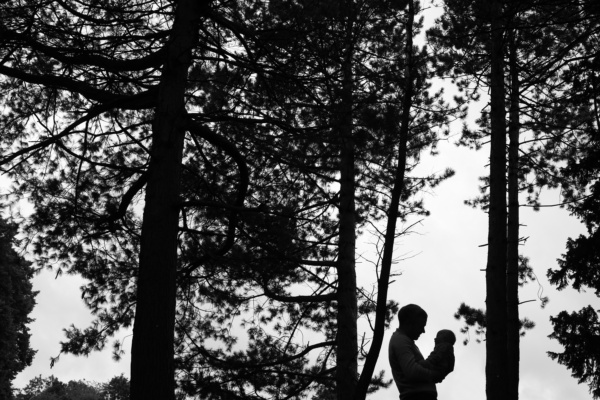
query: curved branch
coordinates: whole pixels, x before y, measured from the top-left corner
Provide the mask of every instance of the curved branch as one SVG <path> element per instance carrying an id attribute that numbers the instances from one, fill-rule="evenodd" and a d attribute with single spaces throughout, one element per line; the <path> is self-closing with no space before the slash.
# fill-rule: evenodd
<path id="1" fill-rule="evenodd" d="M 61 139 L 71 134 L 73 130 L 79 125 L 90 120 L 111 109 L 116 108 L 125 104 L 139 101 L 141 103 L 147 102 L 148 107 L 155 102 L 152 96 L 156 91 L 152 89 L 136 95 L 125 97 L 108 103 L 93 107 L 82 117 L 69 124 L 62 132 L 54 136 L 50 137 L 35 144 L 22 149 L 0 159 L 0 166 L 4 165 L 18 157 L 56 143 Z"/>
<path id="2" fill-rule="evenodd" d="M 0 65 L 0 73 L 9 77 L 15 78 L 25 82 L 43 85 L 49 88 L 55 88 L 77 93 L 88 99 L 103 103 L 110 102 L 121 102 L 121 108 L 134 109 L 150 108 L 155 104 L 150 95 L 155 93 L 156 89 L 152 88 L 146 91 L 131 95 L 117 94 L 96 88 L 84 82 L 60 76 L 50 75 L 37 75 L 25 72 L 15 68 L 11 68 L 4 65 Z"/>
<path id="3" fill-rule="evenodd" d="M 110 164 L 102 162 L 94 161 L 91 159 L 82 155 L 76 153 L 66 146 L 59 139 L 54 143 L 59 147 L 68 154 L 82 162 L 86 162 L 91 165 L 103 167 L 116 170 L 138 173 L 142 171 L 138 168 L 134 168 L 123 165 L 119 166 L 119 165 Z"/>
<path id="4" fill-rule="evenodd" d="M 255 363 L 233 362 L 221 359 L 213 355 L 205 349 L 197 345 L 197 349 L 199 353 L 216 363 L 220 364 L 224 368 L 233 369 L 250 368 L 257 369 L 272 366 L 288 363 L 296 359 L 301 358 L 311 351 L 315 349 L 327 347 L 335 345 L 336 341 L 327 341 L 316 344 L 307 346 L 303 351 L 294 355 L 270 362 L 260 363 Z"/>
<path id="5" fill-rule="evenodd" d="M 225 138 L 213 132 L 210 128 L 195 122 L 189 117 L 186 124 L 186 129 L 190 132 L 195 143 L 199 146 L 196 136 L 206 140 L 210 143 L 226 152 L 234 161 L 238 168 L 240 177 L 237 189 L 237 195 L 233 204 L 234 208 L 230 213 L 226 237 L 225 241 L 217 251 L 200 258 L 197 262 L 185 270 L 186 274 L 196 269 L 203 262 L 215 256 L 219 256 L 223 255 L 233 246 L 235 239 L 235 231 L 238 224 L 238 212 L 235 208 L 243 208 L 249 184 L 249 169 L 247 165 L 245 157 L 240 153 L 235 145 Z"/>
<path id="6" fill-rule="evenodd" d="M 60 133 L 58 135 L 52 136 L 35 144 L 22 149 L 0 159 L 0 166 L 4 165 L 16 158 L 22 155 L 33 152 L 37 150 L 53 144 L 60 140 L 62 138 L 69 135 L 75 127 L 96 117 L 106 110 L 105 107 L 100 106 L 93 108 L 85 115 L 69 125 Z"/>
<path id="7" fill-rule="evenodd" d="M 332 293 L 317 295 L 311 295 L 289 296 L 279 295 L 270 290 L 265 284 L 262 288 L 265 296 L 277 301 L 291 303 L 299 303 L 322 302 L 328 302 L 336 300 L 337 296 L 337 293 Z"/>
<path id="8" fill-rule="evenodd" d="M 65 2 L 61 0 L 54 0 L 59 4 L 66 10 L 72 14 L 84 20 L 100 26 L 106 26 L 113 25 L 117 23 L 123 25 L 129 23 L 141 23 L 144 21 L 140 18 L 126 19 L 108 19 L 95 18 L 89 15 L 83 13 L 70 6 Z"/>
<path id="9" fill-rule="evenodd" d="M 215 133 L 209 128 L 193 121 L 189 119 L 186 125 L 186 129 L 191 133 L 206 140 L 213 145 L 225 151 L 235 162 L 238 167 L 240 175 L 240 181 L 238 185 L 238 194 L 234 203 L 235 206 L 242 207 L 246 196 L 249 184 L 249 170 L 245 158 L 238 150 L 236 146 L 224 137 Z"/>
<path id="10" fill-rule="evenodd" d="M 106 220 L 109 224 L 125 217 L 127 209 L 131 203 L 136 194 L 142 189 L 147 182 L 147 172 L 145 172 L 135 181 L 125 193 L 122 197 L 120 202 L 119 207 L 116 213 L 107 217 Z"/>
<path id="11" fill-rule="evenodd" d="M 64 48 L 49 46 L 35 40 L 30 36 L 17 33 L 10 31 L 2 30 L 3 39 L 12 39 L 16 41 L 17 45 L 27 45 L 32 49 L 40 52 L 61 62 L 72 66 L 79 65 L 87 67 L 93 66 L 116 72 L 137 71 L 153 68 L 157 68 L 161 66 L 165 58 L 166 48 L 164 47 L 143 57 L 125 60 L 113 59 L 88 53 L 79 48 Z"/>

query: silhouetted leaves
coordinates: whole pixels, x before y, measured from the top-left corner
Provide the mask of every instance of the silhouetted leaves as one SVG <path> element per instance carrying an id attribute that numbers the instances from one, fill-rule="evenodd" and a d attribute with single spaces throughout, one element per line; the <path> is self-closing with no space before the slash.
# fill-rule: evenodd
<path id="1" fill-rule="evenodd" d="M 129 380 L 123 376 L 116 376 L 106 383 L 95 383 L 83 380 L 64 382 L 53 376 L 44 378 L 40 375 L 31 379 L 25 387 L 17 391 L 15 396 L 15 400 L 114 400 L 129 400 Z"/>
<path id="2" fill-rule="evenodd" d="M 35 351 L 30 346 L 30 334 L 28 324 L 33 321 L 28 317 L 35 304 L 35 297 L 37 293 L 32 290 L 32 280 L 34 271 L 30 264 L 18 253 L 14 249 L 17 226 L 0 219 L 0 398 L 7 399 L 12 399 L 12 382 L 18 373 L 31 364 Z"/>
<path id="3" fill-rule="evenodd" d="M 590 305 L 577 312 L 568 313 L 564 310 L 556 316 L 550 318 L 555 330 L 549 337 L 557 340 L 564 348 L 563 353 L 547 352 L 551 358 L 566 366 L 571 370 L 573 377 L 577 378 L 579 383 L 585 383 L 589 385 L 591 394 L 595 399 L 600 398 L 600 376 L 597 371 L 600 363 L 600 324 L 597 311 Z"/>

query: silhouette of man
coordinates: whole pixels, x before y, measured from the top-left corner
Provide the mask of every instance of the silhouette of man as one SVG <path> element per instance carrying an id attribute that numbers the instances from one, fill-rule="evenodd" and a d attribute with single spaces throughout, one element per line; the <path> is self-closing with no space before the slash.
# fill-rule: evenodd
<path id="1" fill-rule="evenodd" d="M 410 304 L 401 308 L 398 313 L 399 327 L 392 335 L 389 345 L 389 361 L 392 371 L 392 375 L 400 393 L 400 400 L 437 400 L 437 393 L 435 384 L 441 382 L 446 374 L 441 371 L 427 368 L 419 364 L 424 358 L 414 341 L 418 339 L 425 330 L 427 322 L 427 313 L 420 307 L 414 304 Z"/>

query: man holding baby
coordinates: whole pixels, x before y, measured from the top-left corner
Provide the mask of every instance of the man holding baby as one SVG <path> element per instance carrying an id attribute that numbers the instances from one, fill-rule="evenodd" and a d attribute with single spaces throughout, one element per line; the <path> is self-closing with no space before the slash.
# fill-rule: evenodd
<path id="1" fill-rule="evenodd" d="M 414 304 L 410 304 L 401 308 L 398 313 L 400 326 L 393 334 L 389 344 L 389 361 L 392 371 L 392 375 L 400 393 L 400 400 L 437 400 L 437 393 L 435 384 L 441 382 L 454 368 L 454 355 L 453 346 L 456 340 L 455 336 L 450 330 L 442 330 L 438 332 L 435 341 L 435 348 L 428 358 L 424 359 L 415 342 L 425 330 L 427 319 L 427 313 L 420 307 Z"/>

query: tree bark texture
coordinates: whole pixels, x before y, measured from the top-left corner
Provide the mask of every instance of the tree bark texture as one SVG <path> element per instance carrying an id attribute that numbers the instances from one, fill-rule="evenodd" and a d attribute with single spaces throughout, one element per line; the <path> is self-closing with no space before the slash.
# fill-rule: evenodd
<path id="1" fill-rule="evenodd" d="M 519 250 L 519 139 L 520 121 L 519 105 L 520 95 L 519 74 L 517 62 L 517 53 L 516 32 L 513 32 L 509 50 L 509 62 L 511 89 L 510 94 L 509 138 L 508 165 L 508 227 L 507 250 L 507 351 L 508 396 L 507 400 L 518 400 L 520 348 L 520 340 L 518 282 Z"/>
<path id="2" fill-rule="evenodd" d="M 414 5 L 412 0 L 409 0 L 406 27 L 406 39 L 405 54 L 406 58 L 405 79 L 405 91 L 403 97 L 403 105 L 400 130 L 399 134 L 400 140 L 398 151 L 398 162 L 395 173 L 394 185 L 391 194 L 391 199 L 387 217 L 387 221 L 378 287 L 374 333 L 371 346 L 368 353 L 362 370 L 354 399 L 359 400 L 365 399 L 381 348 L 385 331 L 385 319 L 387 308 L 387 299 L 390 273 L 392 264 L 397 221 L 399 213 L 399 205 L 401 196 L 405 186 L 404 180 L 406 169 L 407 150 L 409 127 L 413 93 L 413 39 Z"/>
<path id="3" fill-rule="evenodd" d="M 173 25 L 161 78 L 157 104 L 152 129 L 152 145 L 150 158 L 143 216 L 135 319 L 133 331 L 131 373 L 131 400 L 159 399 L 164 400 L 174 399 L 174 336 L 177 252 L 177 241 L 179 210 L 180 178 L 184 137 L 185 108 L 184 97 L 192 49 L 196 44 L 200 2 L 195 0 L 182 0 L 177 3 Z"/>
<path id="4" fill-rule="evenodd" d="M 491 65 L 490 79 L 491 95 L 490 193 L 489 214 L 488 251 L 486 274 L 486 288 L 487 292 L 486 305 L 486 392 L 488 400 L 507 400 L 506 356 L 507 342 L 506 322 L 507 318 L 506 293 L 507 240 L 506 161 L 506 132 L 504 76 L 502 7 L 501 1 L 492 1 L 490 5 L 491 9 L 490 61 Z"/>

